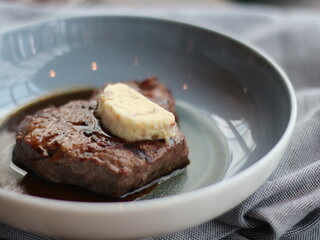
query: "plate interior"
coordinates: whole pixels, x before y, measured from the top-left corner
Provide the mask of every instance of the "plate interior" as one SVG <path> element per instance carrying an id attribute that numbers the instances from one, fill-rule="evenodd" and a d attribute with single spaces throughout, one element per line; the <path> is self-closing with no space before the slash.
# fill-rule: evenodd
<path id="1" fill-rule="evenodd" d="M 151 75 L 156 76 L 171 89 L 177 101 L 177 109 L 180 116 L 180 124 L 182 131 L 186 134 L 189 147 L 191 164 L 187 170 L 164 182 L 150 193 L 138 199 L 152 198 L 172 195 L 190 191 L 216 183 L 232 176 L 255 163 L 272 148 L 284 131 L 290 112 L 288 100 L 283 94 L 286 85 L 274 82 L 278 77 L 272 67 L 261 57 L 254 52 L 221 35 L 194 27 L 157 20 L 146 21 L 142 18 L 95 17 L 95 18 L 63 19 L 49 22 L 7 33 L 0 36 L 0 93 L 1 97 L 0 112 L 3 118 L 16 109 L 51 92 L 79 86 L 101 87 L 107 82 L 113 82 L 137 79 L 141 80 Z M 2 132 L 0 138 L 2 149 L 0 163 L 1 170 L 0 187 L 13 190 L 16 182 L 20 175 L 11 169 L 8 153 L 13 143 L 9 133 Z"/>

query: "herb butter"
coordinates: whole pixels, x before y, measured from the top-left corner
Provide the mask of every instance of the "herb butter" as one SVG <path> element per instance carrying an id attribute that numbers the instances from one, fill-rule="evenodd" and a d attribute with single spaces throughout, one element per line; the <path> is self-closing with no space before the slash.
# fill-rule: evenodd
<path id="1" fill-rule="evenodd" d="M 164 139 L 167 143 L 175 134 L 175 130 L 176 126 L 174 114 L 166 110 L 153 102 L 127 85 L 122 83 L 117 83 L 115 84 L 110 84 L 106 87 L 101 95 L 98 109 L 98 113 L 104 126 L 113 134 L 128 141 L 136 141 L 147 140 Z"/>

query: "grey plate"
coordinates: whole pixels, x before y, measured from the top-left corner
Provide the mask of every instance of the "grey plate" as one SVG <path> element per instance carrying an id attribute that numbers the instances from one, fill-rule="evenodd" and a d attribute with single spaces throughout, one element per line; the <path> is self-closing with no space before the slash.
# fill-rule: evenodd
<path id="1" fill-rule="evenodd" d="M 278 81 L 276 73 L 262 58 L 248 49 L 236 47 L 233 42 L 220 35 L 188 26 L 172 24 L 170 22 L 127 17 L 123 18 L 114 17 L 108 18 L 96 18 L 58 20 L 3 35 L 0 39 L 0 50 L 2 54 L 0 70 L 0 78 L 2 102 L 0 106 L 0 111 L 7 112 L 55 90 L 85 85 L 100 87 L 109 81 L 121 81 L 144 78 L 151 75 L 156 76 L 172 90 L 177 102 L 177 108 L 180 115 L 182 131 L 186 134 L 189 147 L 191 164 L 187 171 L 172 180 L 170 186 L 160 187 L 152 196 L 165 196 L 196 189 L 210 184 L 235 174 L 253 164 L 274 146 L 284 132 L 291 111 L 286 86 Z"/>
<path id="2" fill-rule="evenodd" d="M 186 134 L 189 147 L 191 164 L 186 171 L 163 183 L 143 199 L 164 197 L 172 195 L 178 196 L 208 187 L 208 194 L 215 183 L 231 179 L 257 163 L 271 151 L 285 135 L 285 139 L 273 154 L 278 159 L 283 152 L 293 128 L 296 108 L 292 89 L 289 82 L 277 67 L 258 52 L 235 40 L 218 33 L 188 25 L 162 20 L 133 17 L 112 17 L 99 16 L 61 19 L 33 25 L 0 35 L 0 110 L 3 117 L 15 109 L 51 92 L 77 86 L 90 86 L 99 87 L 110 81 L 121 81 L 144 78 L 151 75 L 156 76 L 171 89 L 177 101 L 177 106 L 182 131 Z M 1 170 L 0 187 L 14 189 L 11 184 L 19 179 L 19 175 L 11 176 L 13 170 L 9 168 L 10 155 L 0 161 Z M 230 208 L 243 199 L 268 176 L 278 160 L 270 165 L 261 179 L 257 176 L 254 184 L 242 192 L 236 200 L 228 202 L 222 209 Z M 203 218 L 195 219 L 198 223 L 221 212 L 217 211 Z M 10 148 L 12 142 L 2 138 L 2 145 Z M 236 187 L 233 180 L 227 183 L 231 186 Z M 245 175 L 238 181 L 244 183 Z M 219 197 L 216 193 L 212 190 L 212 196 Z M 172 231 L 172 227 L 167 227 L 167 231 Z M 140 233 L 132 236 L 144 236 Z M 184 227 L 192 224 L 187 222 Z M 247 173 L 253 174 L 253 169 Z M 109 235 L 114 237 L 122 235 Z"/>

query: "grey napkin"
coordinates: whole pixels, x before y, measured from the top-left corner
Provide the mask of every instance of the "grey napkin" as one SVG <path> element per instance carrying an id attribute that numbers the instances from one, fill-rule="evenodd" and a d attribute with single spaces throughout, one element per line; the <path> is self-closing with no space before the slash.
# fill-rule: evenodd
<path id="1" fill-rule="evenodd" d="M 181 11 L 177 12 L 159 11 L 152 13 L 152 15 L 191 23 L 225 32 L 258 46 L 276 60 L 286 71 L 294 86 L 298 101 L 298 122 L 291 142 L 279 166 L 270 178 L 251 196 L 238 206 L 218 218 L 183 231 L 162 236 L 147 238 L 143 240 L 194 239 L 259 239 L 279 239 L 283 240 L 292 239 L 320 239 L 320 119 L 320 19 L 316 13 L 299 11 L 280 10 L 272 8 L 260 7 L 246 8 L 240 6 L 226 9 L 207 9 L 203 11 Z M 43 18 L 42 12 L 29 13 L 22 9 L 0 6 L 0 29 L 7 23 L 13 26 L 28 21 Z M 50 238 L 37 236 L 0 224 L 0 238 L 5 239 L 52 239 Z"/>

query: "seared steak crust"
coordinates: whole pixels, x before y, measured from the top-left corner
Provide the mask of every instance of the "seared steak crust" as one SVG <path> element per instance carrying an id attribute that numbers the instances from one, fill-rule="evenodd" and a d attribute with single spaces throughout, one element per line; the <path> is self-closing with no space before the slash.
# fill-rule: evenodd
<path id="1" fill-rule="evenodd" d="M 177 128 L 175 137 L 167 145 L 163 140 L 149 141 L 129 142 L 111 135 L 102 128 L 95 113 L 99 91 L 89 100 L 80 100 L 72 101 L 59 107 L 51 107 L 41 110 L 32 116 L 28 116 L 19 124 L 16 140 L 16 144 L 13 150 L 13 162 L 20 166 L 31 170 L 41 177 L 52 182 L 63 183 L 81 186 L 97 193 L 113 197 L 120 197 L 127 193 L 140 188 L 160 177 L 168 174 L 177 169 L 185 167 L 189 164 L 188 155 L 188 149 L 184 135 Z M 174 100 L 169 90 L 154 78 L 149 78 L 140 82 L 134 80 L 126 83 L 156 103 L 175 114 Z"/>

